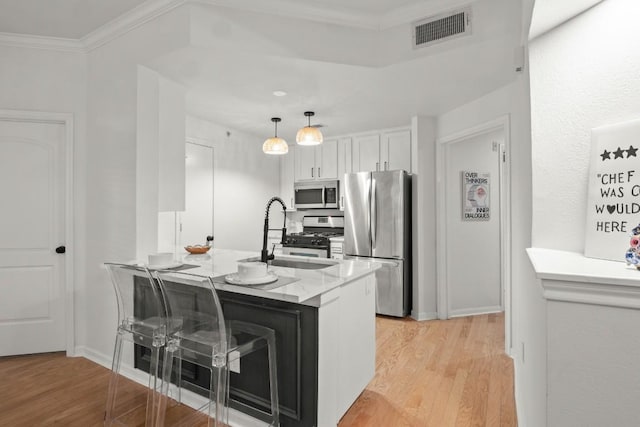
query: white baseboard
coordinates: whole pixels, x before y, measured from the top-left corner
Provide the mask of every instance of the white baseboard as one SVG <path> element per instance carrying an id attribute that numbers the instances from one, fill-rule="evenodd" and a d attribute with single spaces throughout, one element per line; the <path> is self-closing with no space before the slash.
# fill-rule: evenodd
<path id="1" fill-rule="evenodd" d="M 481 307 L 465 309 L 451 310 L 449 312 L 450 318 L 477 315 L 497 313 L 504 311 L 502 307 L 498 306 L 490 306 L 488 307 Z"/>
<path id="2" fill-rule="evenodd" d="M 411 316 L 414 320 L 421 321 L 432 320 L 437 319 L 437 313 L 435 312 L 423 312 L 417 313 L 413 311 L 411 312 Z"/>
<path id="3" fill-rule="evenodd" d="M 111 370 L 112 356 L 107 356 L 92 349 L 90 349 L 85 346 L 76 346 L 75 351 L 75 357 L 83 357 L 92 361 Z"/>
<path id="4" fill-rule="evenodd" d="M 268 426 L 268 424 L 241 412 L 230 408 L 229 411 L 229 423 L 231 427 L 263 427 Z M 111 369 L 112 357 L 88 348 L 84 346 L 76 346 L 75 351 L 75 357 L 83 357 L 108 369 Z M 120 371 L 123 376 L 140 384 L 146 386 L 148 385 L 148 374 L 127 364 L 123 360 Z M 208 399 L 205 397 L 187 390 L 182 390 L 181 399 L 183 404 L 195 409 L 199 409 L 206 404 Z"/>

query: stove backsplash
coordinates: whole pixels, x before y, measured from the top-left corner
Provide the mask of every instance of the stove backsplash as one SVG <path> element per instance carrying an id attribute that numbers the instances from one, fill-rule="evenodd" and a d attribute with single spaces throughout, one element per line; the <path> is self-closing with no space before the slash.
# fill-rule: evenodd
<path id="1" fill-rule="evenodd" d="M 344 212 L 336 209 L 309 209 L 307 210 L 286 212 L 287 222 L 287 233 L 293 233 L 302 232 L 303 228 L 302 220 L 304 216 L 344 216 Z"/>

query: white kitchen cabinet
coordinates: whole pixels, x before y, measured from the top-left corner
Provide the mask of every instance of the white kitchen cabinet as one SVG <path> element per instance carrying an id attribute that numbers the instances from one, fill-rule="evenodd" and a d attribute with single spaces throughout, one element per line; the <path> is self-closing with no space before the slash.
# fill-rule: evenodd
<path id="1" fill-rule="evenodd" d="M 353 162 L 354 172 L 369 171 L 375 171 L 379 170 L 380 158 L 380 134 L 373 134 L 371 135 L 353 137 Z"/>
<path id="2" fill-rule="evenodd" d="M 294 191 L 295 163 L 294 159 L 296 148 L 289 146 L 289 152 L 280 158 L 280 196 L 286 204 L 288 210 L 295 210 L 294 199 Z"/>
<path id="3" fill-rule="evenodd" d="M 368 135 L 353 137 L 353 166 L 354 172 L 367 171 L 379 171 L 403 169 L 411 173 L 411 135 L 410 130 L 395 130 L 386 132 Z"/>
<path id="4" fill-rule="evenodd" d="M 316 147 L 316 165 L 318 169 L 318 179 L 338 179 L 338 173 L 337 165 L 338 157 L 338 140 L 334 139 L 330 140 L 325 140 L 320 146 Z M 320 158 L 320 163 L 318 163 L 318 155 Z"/>
<path id="5" fill-rule="evenodd" d="M 339 181 L 339 206 L 340 210 L 344 210 L 345 203 L 344 202 L 344 175 L 353 172 L 352 153 L 352 138 L 340 138 L 337 142 L 338 157 L 337 166 L 337 174 Z"/>
<path id="6" fill-rule="evenodd" d="M 295 181 L 303 181 L 314 180 L 316 179 L 315 162 L 315 147 L 301 146 L 297 146 L 294 154 L 295 170 Z"/>
<path id="7" fill-rule="evenodd" d="M 325 140 L 321 145 L 315 146 L 297 146 L 295 150 L 295 181 L 309 181 L 327 179 L 337 179 L 338 173 L 337 165 L 338 155 L 338 148 L 337 140 L 333 139 L 331 140 Z"/>
<path id="8" fill-rule="evenodd" d="M 362 278 L 342 285 L 331 294 L 322 294 L 322 304 L 318 309 L 318 390 L 317 394 L 318 410 L 317 426 L 336 426 L 344 415 L 375 375 L 375 354 L 376 350 L 375 333 L 375 275 L 368 275 Z"/>
<path id="9" fill-rule="evenodd" d="M 382 134 L 380 164 L 380 170 L 404 170 L 411 173 L 411 134 L 410 129 L 392 132 Z"/>

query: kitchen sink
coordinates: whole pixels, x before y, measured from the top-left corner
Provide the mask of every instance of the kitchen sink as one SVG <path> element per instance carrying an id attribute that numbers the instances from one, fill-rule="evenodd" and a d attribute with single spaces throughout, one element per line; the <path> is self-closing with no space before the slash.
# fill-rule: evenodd
<path id="1" fill-rule="evenodd" d="M 327 268 L 331 267 L 339 263 L 332 260 L 328 260 L 321 262 L 312 262 L 305 259 L 299 259 L 285 258 L 279 257 L 272 260 L 268 261 L 269 266 L 300 269 L 311 270 L 315 270 Z M 240 260 L 238 261 L 245 262 L 253 262 L 260 261 L 260 258 L 256 257 Z"/>
<path id="2" fill-rule="evenodd" d="M 280 267 L 294 268 L 299 269 L 306 269 L 313 270 L 326 268 L 330 267 L 336 263 L 318 263 L 299 260 L 282 259 L 276 258 L 276 259 L 269 261 L 269 265 Z"/>

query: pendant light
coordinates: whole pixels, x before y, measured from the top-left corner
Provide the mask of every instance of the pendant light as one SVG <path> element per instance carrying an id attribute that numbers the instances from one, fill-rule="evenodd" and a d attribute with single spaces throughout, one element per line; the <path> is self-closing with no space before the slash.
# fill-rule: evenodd
<path id="1" fill-rule="evenodd" d="M 297 133 L 296 138 L 296 142 L 300 145 L 305 145 L 309 146 L 314 145 L 320 145 L 323 141 L 323 137 L 321 132 L 316 127 L 312 127 L 310 123 L 310 118 L 314 116 L 314 112 L 308 111 L 303 114 L 308 118 L 308 126 L 301 128 Z"/>
<path id="2" fill-rule="evenodd" d="M 275 132 L 274 137 L 269 138 L 264 142 L 263 147 L 263 152 L 267 154 L 278 155 L 282 155 L 288 153 L 288 146 L 285 140 L 277 136 L 277 125 L 282 119 L 275 117 L 270 119 L 274 124 L 275 128 Z"/>

